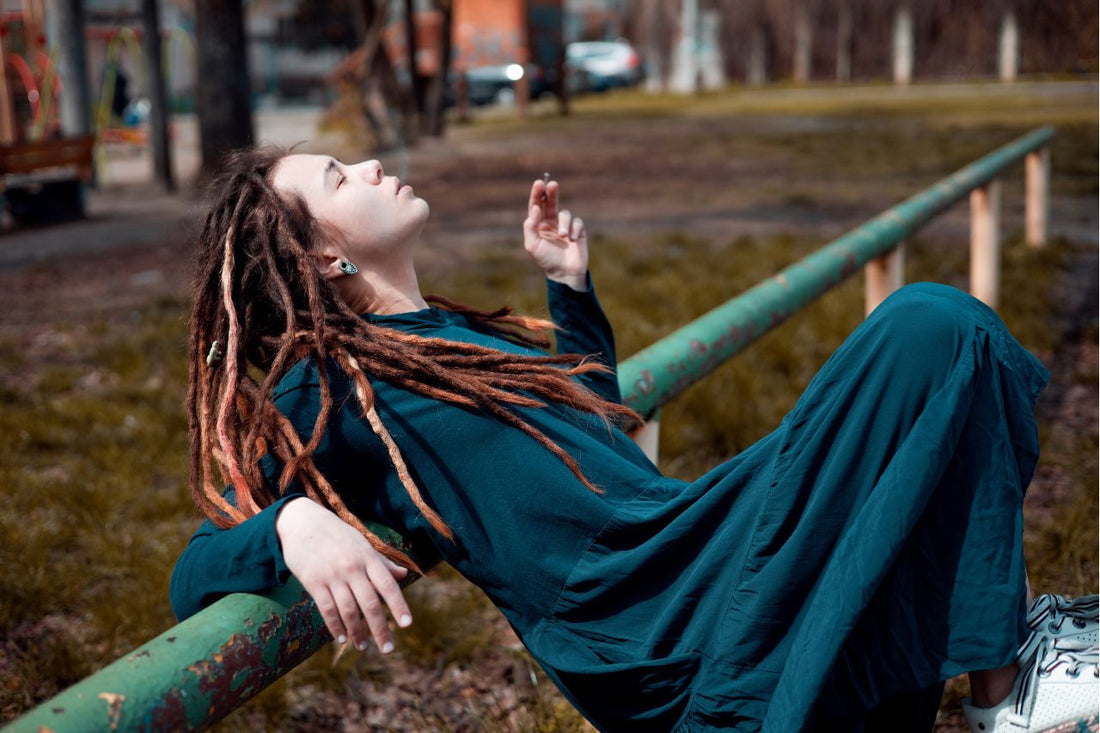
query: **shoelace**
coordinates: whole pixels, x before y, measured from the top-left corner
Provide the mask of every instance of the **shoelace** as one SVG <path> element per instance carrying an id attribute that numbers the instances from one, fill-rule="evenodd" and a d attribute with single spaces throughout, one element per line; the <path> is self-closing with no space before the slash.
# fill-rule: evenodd
<path id="1" fill-rule="evenodd" d="M 1033 602 L 1027 614 L 1026 623 L 1029 629 L 1036 632 L 1045 621 L 1047 631 L 1052 634 L 1060 634 L 1067 619 L 1076 629 L 1084 629 L 1090 620 L 1095 623 L 1100 615 L 1100 598 L 1094 595 L 1066 600 L 1063 596 L 1051 594 L 1039 595 Z"/>
<path id="2" fill-rule="evenodd" d="M 1056 654 L 1047 656 L 1037 667 L 1037 673 L 1039 677 L 1049 677 L 1059 667 L 1065 667 L 1067 676 L 1074 678 L 1079 677 L 1081 673 L 1091 669 L 1093 676 L 1100 678 L 1100 650 L 1094 648 L 1090 650 L 1057 650 Z"/>
<path id="3" fill-rule="evenodd" d="M 1034 631 L 1025 646 L 1034 639 L 1034 648 L 1029 659 L 1020 658 L 1022 680 L 1015 700 L 1014 711 L 1020 724 L 1026 726 L 1033 708 L 1040 679 L 1048 678 L 1059 668 L 1064 667 L 1067 676 L 1075 678 L 1090 670 L 1094 677 L 1100 678 L 1100 650 L 1095 645 L 1088 649 L 1067 648 L 1058 644 L 1063 640 L 1040 635 Z"/>

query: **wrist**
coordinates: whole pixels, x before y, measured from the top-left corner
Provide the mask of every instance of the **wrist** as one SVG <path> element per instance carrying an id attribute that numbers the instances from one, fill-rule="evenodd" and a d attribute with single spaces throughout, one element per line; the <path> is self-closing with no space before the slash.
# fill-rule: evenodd
<path id="1" fill-rule="evenodd" d="M 559 273 L 547 271 L 545 274 L 548 279 L 554 282 L 565 285 L 573 290 L 580 292 L 586 292 L 588 288 L 587 270 L 579 274 L 573 273 Z"/>
<path id="2" fill-rule="evenodd" d="M 298 517 L 305 511 L 309 511 L 308 503 L 314 503 L 306 496 L 297 496 L 291 498 L 283 503 L 278 509 L 274 521 L 276 535 L 281 542 L 289 524 L 293 524 Z"/>

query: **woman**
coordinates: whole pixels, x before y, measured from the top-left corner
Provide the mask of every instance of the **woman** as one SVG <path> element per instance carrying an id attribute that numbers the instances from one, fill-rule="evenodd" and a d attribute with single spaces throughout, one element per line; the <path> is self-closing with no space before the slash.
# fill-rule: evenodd
<path id="1" fill-rule="evenodd" d="M 886 302 L 847 340 L 774 433 L 691 484 L 663 477 L 624 433 L 639 417 L 619 403 L 612 333 L 591 289 L 584 223 L 558 207 L 558 184 L 534 182 L 523 227 L 525 248 L 545 275 L 560 356 L 547 355 L 530 331 L 550 324 L 428 300 L 420 294 L 412 258 L 429 206 L 373 160 L 349 166 L 328 157 L 262 152 L 236 155 L 217 184 L 202 234 L 190 348 L 193 493 L 209 520 L 194 536 L 172 576 L 172 603 L 181 618 L 231 591 L 260 591 L 297 577 L 315 600 L 333 637 L 365 649 L 369 633 L 384 653 L 394 648 L 384 609 L 403 627 L 413 622 L 397 584 L 413 562 L 372 535 L 359 518 L 376 520 L 437 553 L 487 593 L 563 693 L 599 727 L 610 730 L 859 730 L 879 703 L 934 686 L 950 675 L 971 671 L 972 719 L 993 730 L 1023 719 L 1029 731 L 1047 724 L 1047 707 L 1072 701 L 1072 717 L 1096 698 L 1085 684 L 1095 668 L 1096 603 L 1047 598 L 1027 615 L 1021 532 L 1021 499 L 1038 457 L 1032 406 L 1048 375 L 982 304 L 943 286 L 910 286 Z M 223 499 L 220 475 L 233 487 Z"/>

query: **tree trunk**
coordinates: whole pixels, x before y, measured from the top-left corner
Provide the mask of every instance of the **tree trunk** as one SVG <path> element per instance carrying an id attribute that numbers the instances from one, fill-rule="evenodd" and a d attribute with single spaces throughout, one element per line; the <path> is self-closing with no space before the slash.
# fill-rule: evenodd
<path id="1" fill-rule="evenodd" d="M 426 92 L 426 134 L 437 137 L 442 137 L 445 126 L 444 101 L 447 82 L 452 62 L 453 26 L 453 2 L 449 0 L 442 0 L 440 9 L 442 16 L 441 30 L 440 59 L 438 72 L 429 82 Z"/>
<path id="2" fill-rule="evenodd" d="M 51 44 L 59 49 L 58 64 L 58 74 L 64 85 L 60 100 L 60 118 L 62 134 L 69 136 L 88 135 L 91 131 L 91 99 L 87 68 L 87 55 L 85 37 L 85 20 L 82 0 L 53 0 L 50 5 L 51 33 Z"/>
<path id="3" fill-rule="evenodd" d="M 199 122 L 203 177 L 213 174 L 225 154 L 234 149 L 251 146 L 253 142 L 253 124 L 242 0 L 195 0 L 196 38 L 199 82 L 196 86 L 196 110 Z"/>
<path id="4" fill-rule="evenodd" d="M 150 126 L 155 178 L 167 191 L 174 191 L 175 185 L 172 169 L 169 143 L 167 97 L 161 63 L 161 42 L 157 0 L 142 0 L 142 22 L 144 31 L 142 41 L 146 77 L 149 83 L 148 93 L 151 105 L 150 114 Z"/>

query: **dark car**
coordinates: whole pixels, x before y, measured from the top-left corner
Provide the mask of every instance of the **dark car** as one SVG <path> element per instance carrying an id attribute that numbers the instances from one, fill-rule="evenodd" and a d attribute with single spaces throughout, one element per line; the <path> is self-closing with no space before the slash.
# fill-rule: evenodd
<path id="1" fill-rule="evenodd" d="M 463 78 L 466 85 L 466 97 L 469 104 L 476 106 L 494 103 L 509 104 L 516 102 L 516 83 L 526 76 L 528 87 L 529 98 L 534 99 L 554 92 L 552 80 L 539 66 L 532 64 L 521 65 L 517 63 L 506 64 L 481 66 L 468 69 L 464 72 L 451 72 L 446 92 L 445 103 L 449 106 L 454 105 L 458 95 L 458 85 Z"/>

